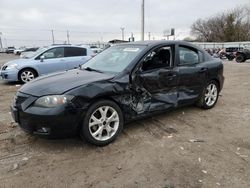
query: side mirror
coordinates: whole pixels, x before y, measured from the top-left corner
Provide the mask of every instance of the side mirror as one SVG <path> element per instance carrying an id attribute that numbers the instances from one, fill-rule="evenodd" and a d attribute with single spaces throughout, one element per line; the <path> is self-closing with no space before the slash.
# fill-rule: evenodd
<path id="1" fill-rule="evenodd" d="M 40 61 L 43 62 L 45 58 L 45 56 L 43 55 L 41 56 L 40 57 Z"/>

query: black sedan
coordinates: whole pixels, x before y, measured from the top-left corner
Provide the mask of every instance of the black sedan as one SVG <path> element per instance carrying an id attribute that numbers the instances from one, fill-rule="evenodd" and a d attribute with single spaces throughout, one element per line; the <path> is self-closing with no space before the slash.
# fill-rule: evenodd
<path id="1" fill-rule="evenodd" d="M 215 106 L 224 81 L 223 72 L 223 65 L 220 60 L 214 59 L 203 50 L 189 43 L 178 41 L 150 41 L 148 42 L 139 42 L 122 44 L 114 46 L 102 52 L 84 64 L 81 68 L 52 74 L 38 78 L 31 82 L 23 85 L 16 94 L 11 109 L 13 117 L 18 124 L 26 131 L 37 135 L 41 135 L 49 137 L 59 137 L 80 134 L 84 139 L 90 143 L 101 146 L 108 144 L 114 140 L 122 130 L 124 123 L 151 115 L 157 113 L 161 113 L 180 106 L 195 104 L 200 107 L 205 109 L 209 109 Z"/>

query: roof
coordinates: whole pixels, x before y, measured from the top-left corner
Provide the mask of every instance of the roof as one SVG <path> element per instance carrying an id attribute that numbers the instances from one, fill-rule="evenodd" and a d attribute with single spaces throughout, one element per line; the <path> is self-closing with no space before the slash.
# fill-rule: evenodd
<path id="1" fill-rule="evenodd" d="M 88 45 L 75 45 L 67 44 L 63 44 L 61 45 L 55 45 L 47 46 L 47 48 L 51 48 L 60 47 L 72 47 L 85 48 L 89 47 L 90 48 Z"/>
<path id="2" fill-rule="evenodd" d="M 204 50 L 199 47 L 189 42 L 176 40 L 172 41 L 174 40 L 151 40 L 149 41 L 140 41 L 125 43 L 117 44 L 120 45 L 142 45 L 151 46 L 151 47 L 163 44 L 166 45 L 174 45 L 172 44 L 186 45 L 194 48 L 199 49 L 202 51 Z"/>
<path id="3" fill-rule="evenodd" d="M 182 45 L 186 44 L 190 45 L 191 43 L 183 41 L 173 40 L 175 41 L 171 40 L 149 40 L 147 41 L 142 41 L 130 42 L 129 44 L 145 45 L 150 45 L 148 46 L 152 45 L 165 44 L 184 44 Z"/>

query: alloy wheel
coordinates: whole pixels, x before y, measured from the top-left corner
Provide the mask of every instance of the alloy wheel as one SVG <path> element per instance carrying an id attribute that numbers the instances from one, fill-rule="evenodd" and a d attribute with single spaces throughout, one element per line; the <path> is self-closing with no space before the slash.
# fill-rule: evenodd
<path id="1" fill-rule="evenodd" d="M 208 85 L 206 89 L 205 96 L 205 101 L 206 105 L 210 107 L 211 106 L 213 106 L 217 99 L 218 95 L 217 86 L 213 83 L 212 83 Z"/>
<path id="2" fill-rule="evenodd" d="M 89 131 L 93 138 L 99 141 L 104 141 L 108 140 L 114 136 L 118 130 L 120 121 L 118 113 L 115 109 L 110 106 L 101 106 L 91 114 L 89 121 Z"/>
<path id="3" fill-rule="evenodd" d="M 25 83 L 30 81 L 34 79 L 35 77 L 34 73 L 32 71 L 26 70 L 27 71 L 23 71 L 20 76 L 22 81 Z"/>

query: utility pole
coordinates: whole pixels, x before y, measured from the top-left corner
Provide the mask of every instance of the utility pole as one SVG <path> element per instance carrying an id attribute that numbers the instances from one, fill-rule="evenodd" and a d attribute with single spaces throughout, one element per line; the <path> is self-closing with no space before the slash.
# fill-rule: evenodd
<path id="1" fill-rule="evenodd" d="M 51 33 L 52 31 L 52 44 L 55 44 L 54 36 L 54 32 L 52 28 Z"/>
<path id="2" fill-rule="evenodd" d="M 0 32 L 0 50 L 4 49 L 3 48 L 2 39 L 1 38 L 2 32 Z"/>
<path id="3" fill-rule="evenodd" d="M 67 40 L 68 44 L 70 44 L 69 37 L 70 37 L 69 32 L 67 29 Z"/>
<path id="4" fill-rule="evenodd" d="M 145 2 L 146 1 L 142 0 L 141 9 L 141 40 L 144 41 L 144 26 L 145 22 L 144 18 L 145 14 L 144 15 L 145 11 L 144 13 L 145 9 L 145 8 L 144 4 Z"/>
<path id="5" fill-rule="evenodd" d="M 151 38 L 151 34 L 152 33 L 148 32 L 148 40 L 152 39 Z"/>
<path id="6" fill-rule="evenodd" d="M 122 27 L 120 28 L 122 32 L 122 39 L 124 42 L 124 29 L 126 28 Z"/>
<path id="7" fill-rule="evenodd" d="M 7 40 L 5 37 L 4 40 L 6 48 L 7 48 L 8 45 Z"/>

